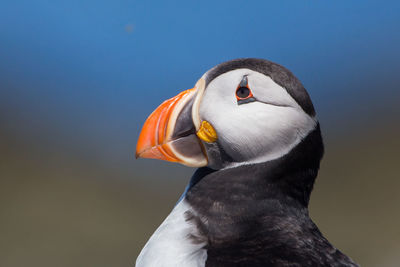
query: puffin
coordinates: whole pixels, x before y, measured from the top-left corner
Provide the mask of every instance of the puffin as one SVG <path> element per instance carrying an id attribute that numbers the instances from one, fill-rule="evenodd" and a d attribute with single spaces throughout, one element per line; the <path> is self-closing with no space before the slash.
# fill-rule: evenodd
<path id="1" fill-rule="evenodd" d="M 269 266 L 358 266 L 355 262 L 332 245 L 322 234 L 309 215 L 308 206 L 312 189 L 317 176 L 324 150 L 320 127 L 312 101 L 302 83 L 285 67 L 264 59 L 252 58 L 243 58 L 224 62 L 210 69 L 200 78 L 192 89 L 187 90 L 164 102 L 152 112 L 145 122 L 139 136 L 136 149 L 136 157 L 165 160 L 197 168 L 183 194 L 171 212 L 150 238 L 141 251 L 136 261 L 136 267 L 204 267 L 244 266 L 248 267 Z"/>

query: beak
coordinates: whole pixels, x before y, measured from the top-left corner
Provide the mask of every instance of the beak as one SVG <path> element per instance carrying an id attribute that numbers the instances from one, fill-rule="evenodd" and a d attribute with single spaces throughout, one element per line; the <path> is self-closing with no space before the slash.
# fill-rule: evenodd
<path id="1" fill-rule="evenodd" d="M 184 91 L 172 98 L 162 103 L 147 119 L 140 133 L 136 149 L 136 158 L 150 158 L 176 162 L 192 167 L 199 167 L 206 166 L 208 162 L 207 157 L 202 144 L 196 133 L 196 127 L 193 121 L 192 111 L 196 96 L 199 93 L 197 87 L 199 83 L 197 83 L 195 88 Z M 204 85 L 204 81 L 200 84 Z"/>

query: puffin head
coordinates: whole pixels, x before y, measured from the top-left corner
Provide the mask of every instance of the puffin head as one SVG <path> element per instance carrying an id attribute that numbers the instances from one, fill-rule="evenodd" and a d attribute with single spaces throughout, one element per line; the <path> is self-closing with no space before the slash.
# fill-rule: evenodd
<path id="1" fill-rule="evenodd" d="M 233 60 L 220 64 L 206 72 L 197 82 L 194 88 L 185 91 L 161 104 L 147 119 L 140 134 L 136 150 L 136 157 L 160 159 L 175 162 L 194 167 L 201 167 L 206 166 L 216 170 L 243 165 L 270 161 L 281 157 L 287 154 L 302 141 L 312 131 L 319 128 L 313 105 L 307 92 L 299 80 L 287 69 L 275 63 L 261 59 L 248 58 Z"/>

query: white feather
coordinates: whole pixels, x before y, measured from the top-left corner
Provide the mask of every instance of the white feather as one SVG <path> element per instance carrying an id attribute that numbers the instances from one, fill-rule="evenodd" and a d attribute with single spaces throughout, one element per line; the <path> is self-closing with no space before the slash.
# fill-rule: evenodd
<path id="1" fill-rule="evenodd" d="M 192 267 L 204 267 L 207 256 L 207 251 L 204 249 L 205 243 L 195 243 L 188 237 L 191 235 L 198 235 L 196 226 L 186 221 L 185 214 L 188 211 L 193 212 L 184 199 L 178 203 L 169 215 L 151 237 L 142 250 L 136 261 L 136 267 L 175 267 L 179 266 Z"/>
<path id="2" fill-rule="evenodd" d="M 227 166 L 216 166 L 220 168 L 232 167 L 244 164 L 266 162 L 281 157 L 286 154 L 300 142 L 309 132 L 315 128 L 317 123 L 315 118 L 309 116 L 289 94 L 284 88 L 277 84 L 269 77 L 258 72 L 247 69 L 236 69 L 220 75 L 209 84 L 204 92 L 199 110 L 199 119 L 209 121 L 218 133 L 218 142 L 235 162 Z M 248 79 L 249 87 L 257 101 L 239 105 L 235 95 L 236 89 L 245 74 Z"/>

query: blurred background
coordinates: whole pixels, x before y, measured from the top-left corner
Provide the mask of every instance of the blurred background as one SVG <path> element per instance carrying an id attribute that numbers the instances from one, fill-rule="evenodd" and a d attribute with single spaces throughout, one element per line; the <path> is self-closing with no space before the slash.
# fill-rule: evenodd
<path id="1" fill-rule="evenodd" d="M 311 200 L 310 215 L 324 234 L 333 244 L 364 266 L 400 266 L 400 177 L 399 173 L 400 97 L 399 82 L 400 60 L 400 5 L 398 1 L 318 1 L 314 0 L 268 1 L 99 1 L 90 0 L 50 1 L 20 1 L 2 0 L 0 7 L 0 267 L 33 266 L 132 266 L 143 245 L 174 206 L 194 170 L 174 164 L 150 160 L 135 160 L 134 152 L 139 131 L 146 118 L 159 103 L 185 89 L 191 88 L 203 73 L 218 63 L 238 57 L 254 57 L 265 58 L 286 66 L 302 81 L 313 99 L 321 124 L 326 147 L 326 152 Z"/>

